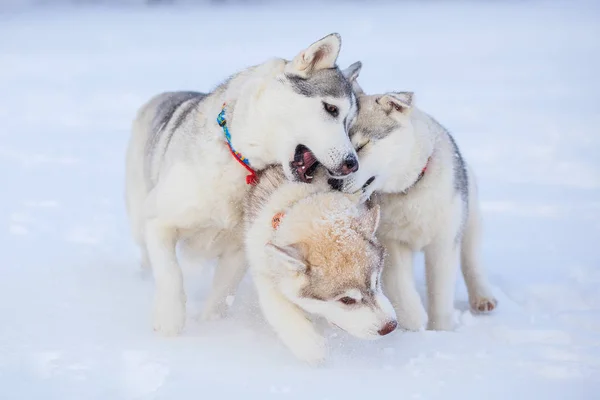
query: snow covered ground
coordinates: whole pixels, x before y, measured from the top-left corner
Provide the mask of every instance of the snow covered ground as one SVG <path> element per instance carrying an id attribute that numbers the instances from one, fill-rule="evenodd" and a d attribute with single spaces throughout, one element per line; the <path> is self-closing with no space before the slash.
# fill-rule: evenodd
<path id="1" fill-rule="evenodd" d="M 330 5 L 267 6 L 248 8 L 134 8 L 38 9 L 0 14 L 0 389 L 0 399 L 203 399 L 238 398 L 335 399 L 374 398 L 421 399 L 598 399 L 600 387 L 600 65 L 600 5 L 592 3 L 484 2 L 402 2 L 391 6 L 335 2 Z M 184 336 L 167 339 L 154 335 L 150 321 L 152 281 L 139 275 L 137 252 L 130 238 L 123 203 L 124 152 L 135 110 L 154 93 L 174 89 L 209 90 L 233 72 L 274 55 L 290 57 L 317 38 L 334 31 L 341 32 L 344 42 L 340 62 L 343 67 L 360 58 L 364 64 L 361 85 L 370 92 L 398 89 L 415 90 L 418 104 L 448 127 L 479 175 L 486 230 L 484 257 L 500 306 L 493 315 L 475 318 L 467 310 L 465 289 L 460 281 L 456 306 L 460 327 L 454 332 L 396 333 L 377 342 L 360 342 L 331 329 L 329 363 L 315 370 L 298 363 L 276 339 L 259 314 L 250 279 L 245 279 L 230 319 L 202 324 L 190 316 Z M 212 270 L 186 264 L 190 315 L 200 311 Z M 423 292 L 422 268 L 419 263 L 419 284 Z"/>

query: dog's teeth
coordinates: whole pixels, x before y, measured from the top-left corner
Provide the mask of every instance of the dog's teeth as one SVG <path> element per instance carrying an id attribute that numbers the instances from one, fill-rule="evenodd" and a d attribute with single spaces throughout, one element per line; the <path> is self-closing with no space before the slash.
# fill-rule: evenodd
<path id="1" fill-rule="evenodd" d="M 305 175 L 307 179 L 311 179 L 314 177 L 310 175 Z"/>
<path id="2" fill-rule="evenodd" d="M 304 166 L 302 166 L 301 169 L 304 170 L 307 168 Z"/>

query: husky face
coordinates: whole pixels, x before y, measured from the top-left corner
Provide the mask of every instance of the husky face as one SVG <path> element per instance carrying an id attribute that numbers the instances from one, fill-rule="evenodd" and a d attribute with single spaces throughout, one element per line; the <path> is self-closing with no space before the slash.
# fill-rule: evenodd
<path id="1" fill-rule="evenodd" d="M 355 217 L 349 216 L 346 208 L 337 215 L 320 216 L 310 222 L 300 222 L 301 216 L 290 216 L 291 221 L 284 220 L 280 229 L 304 230 L 311 234 L 299 238 L 299 242 L 281 247 L 270 243 L 265 247 L 277 263 L 272 267 L 279 271 L 278 283 L 282 292 L 289 300 L 308 313 L 322 316 L 336 326 L 361 339 L 375 339 L 393 332 L 397 326 L 396 315 L 390 302 L 382 291 L 381 276 L 384 260 L 384 248 L 376 241 L 375 234 L 379 221 L 379 205 Z M 307 229 L 301 228 L 302 223 L 305 227 L 311 226 Z"/>
<path id="2" fill-rule="evenodd" d="M 336 179 L 329 180 L 332 187 L 345 192 L 362 192 L 364 197 L 370 196 L 374 191 L 393 192 L 400 190 L 396 188 L 397 182 L 404 182 L 408 179 L 401 174 L 408 170 L 408 166 L 412 159 L 415 143 L 414 131 L 410 117 L 413 94 L 409 92 L 395 92 L 382 95 L 359 96 L 360 110 L 357 119 L 350 131 L 351 140 L 359 156 L 361 168 L 357 173 L 342 180 Z"/>
<path id="3" fill-rule="evenodd" d="M 349 129 L 357 115 L 357 100 L 350 83 L 335 64 L 341 45 L 341 40 L 338 34 L 332 34 L 316 42 L 301 52 L 291 61 L 286 63 L 281 74 L 277 76 L 275 85 L 266 89 L 265 98 L 269 100 L 270 120 L 279 135 L 274 145 L 275 157 L 283 165 L 286 178 L 311 183 L 315 170 L 319 164 L 323 165 L 331 177 L 344 177 L 356 172 L 359 166 L 356 153 L 349 139 Z"/>

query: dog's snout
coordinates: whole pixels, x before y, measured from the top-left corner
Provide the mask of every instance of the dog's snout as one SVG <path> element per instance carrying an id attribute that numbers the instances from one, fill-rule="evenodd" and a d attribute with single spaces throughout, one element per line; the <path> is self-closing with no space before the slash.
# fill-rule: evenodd
<path id="1" fill-rule="evenodd" d="M 348 175 L 357 171 L 359 167 L 359 163 L 358 160 L 355 155 L 351 154 L 344 159 L 341 170 L 343 176 L 344 175 Z"/>
<path id="2" fill-rule="evenodd" d="M 329 180 L 328 178 L 328 183 L 332 189 L 339 191 L 341 191 L 342 190 L 343 182 L 341 179 L 336 179 L 330 178 Z"/>
<path id="3" fill-rule="evenodd" d="M 398 324 L 397 321 L 393 320 L 392 321 L 388 321 L 384 326 L 383 328 L 382 328 L 378 331 L 379 335 L 383 336 L 387 335 L 392 332 L 396 329 Z"/>

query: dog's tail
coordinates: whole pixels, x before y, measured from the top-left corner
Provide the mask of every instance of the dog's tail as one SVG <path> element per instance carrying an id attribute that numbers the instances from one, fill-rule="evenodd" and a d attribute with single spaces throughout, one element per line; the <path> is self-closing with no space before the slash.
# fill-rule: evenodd
<path id="1" fill-rule="evenodd" d="M 475 178 L 472 170 L 468 168 L 468 175 L 469 189 L 467 218 L 463 232 L 461 248 L 461 269 L 468 292 L 470 305 L 473 310 L 477 312 L 487 312 L 493 310 L 497 303 L 491 292 L 484 269 L 481 264 L 480 253 L 482 232 L 481 213 L 478 198 L 478 191 Z"/>
<path id="2" fill-rule="evenodd" d="M 144 235 L 144 206 L 148 192 L 147 182 L 145 174 L 145 151 L 149 127 L 148 123 L 150 102 L 140 108 L 132 125 L 131 135 L 126 154 L 125 195 L 126 208 L 129 219 L 132 236 L 136 244 L 140 247 L 142 259 L 142 267 L 149 267 L 149 262 L 146 249 Z"/>

